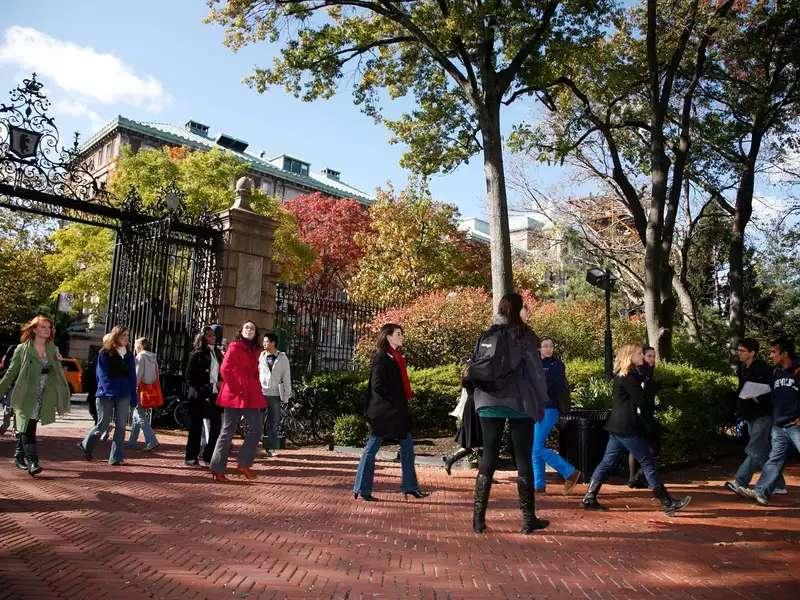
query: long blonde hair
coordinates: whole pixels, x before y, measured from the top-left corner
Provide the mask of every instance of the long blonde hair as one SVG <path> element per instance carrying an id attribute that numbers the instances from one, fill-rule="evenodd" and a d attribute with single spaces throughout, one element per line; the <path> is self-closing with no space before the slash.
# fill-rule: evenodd
<path id="1" fill-rule="evenodd" d="M 614 362 L 614 373 L 619 376 L 622 377 L 626 376 L 632 369 L 635 365 L 633 363 L 633 357 L 637 351 L 641 351 L 641 345 L 637 344 L 625 344 L 618 349 L 615 355 Z"/>
<path id="2" fill-rule="evenodd" d="M 113 327 L 111 331 L 103 337 L 102 350 L 109 353 L 119 346 L 119 339 L 124 333 L 128 333 L 128 328 L 118 325 Z"/>

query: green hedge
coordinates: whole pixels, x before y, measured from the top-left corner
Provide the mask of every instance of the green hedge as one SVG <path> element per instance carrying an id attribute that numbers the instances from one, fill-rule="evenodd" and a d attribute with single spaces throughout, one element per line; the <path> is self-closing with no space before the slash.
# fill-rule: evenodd
<path id="1" fill-rule="evenodd" d="M 713 449 L 713 442 L 728 419 L 728 401 L 735 390 L 736 383 L 733 377 L 680 364 L 662 363 L 656 368 L 656 379 L 660 386 L 658 397 L 658 418 L 664 429 L 661 462 L 674 463 L 710 455 Z M 410 406 L 414 430 L 418 433 L 448 435 L 456 428 L 456 421 L 448 415 L 457 401 L 460 390 L 460 366 L 454 364 L 426 369 L 409 369 L 409 375 L 415 394 Z M 312 377 L 303 384 L 304 391 L 313 393 L 317 404 L 333 417 L 344 415 L 363 415 L 368 377 L 367 372 L 331 372 Z M 572 392 L 573 405 L 577 407 L 594 408 L 611 407 L 611 385 L 603 380 L 603 361 L 567 360 L 567 374 Z M 333 429 L 332 417 L 329 428 Z"/>

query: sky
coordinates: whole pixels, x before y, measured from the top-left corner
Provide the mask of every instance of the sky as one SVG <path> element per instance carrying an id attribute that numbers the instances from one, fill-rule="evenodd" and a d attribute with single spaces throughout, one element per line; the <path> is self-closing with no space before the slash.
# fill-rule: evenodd
<path id="1" fill-rule="evenodd" d="M 359 111 L 347 86 L 334 99 L 305 103 L 276 87 L 260 95 L 242 82 L 256 65 L 268 66 L 277 49 L 264 44 L 245 48 L 236 53 L 224 46 L 222 28 L 202 22 L 208 10 L 205 0 L 139 0 L 132 2 L 37 0 L 0 0 L 0 96 L 35 71 L 45 86 L 44 90 L 53 102 L 50 114 L 54 116 L 64 142 L 71 141 L 71 132 L 78 130 L 84 140 L 118 114 L 138 120 L 182 124 L 191 119 L 209 125 L 212 133 L 225 132 L 250 143 L 248 150 L 256 155 L 263 150 L 270 156 L 288 154 L 309 162 L 315 172 L 327 166 L 342 173 L 342 180 L 370 194 L 390 181 L 398 189 L 406 183 L 410 174 L 398 165 L 404 146 L 388 144 L 389 131 Z M 435 199 L 457 205 L 464 216 L 484 216 L 485 185 L 480 155 L 450 174 L 433 176 L 429 184 Z M 558 170 L 538 167 L 537 183 L 556 187 L 560 179 Z M 525 118 L 529 108 L 511 108 L 508 117 Z"/>

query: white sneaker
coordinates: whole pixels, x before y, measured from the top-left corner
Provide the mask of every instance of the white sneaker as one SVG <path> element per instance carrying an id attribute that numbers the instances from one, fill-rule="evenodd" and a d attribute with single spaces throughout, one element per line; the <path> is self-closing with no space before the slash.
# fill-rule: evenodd
<path id="1" fill-rule="evenodd" d="M 771 493 L 774 495 L 788 495 L 788 491 L 785 487 L 783 488 L 777 488 Z"/>

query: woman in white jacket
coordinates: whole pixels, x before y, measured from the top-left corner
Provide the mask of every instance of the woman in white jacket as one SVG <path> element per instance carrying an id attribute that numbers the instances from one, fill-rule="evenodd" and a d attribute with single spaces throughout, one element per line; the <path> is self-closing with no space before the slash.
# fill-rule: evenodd
<path id="1" fill-rule="evenodd" d="M 263 339 L 263 350 L 259 359 L 259 376 L 262 392 L 267 401 L 266 417 L 264 423 L 264 441 L 268 456 L 276 456 L 279 443 L 278 437 L 281 414 L 281 402 L 287 402 L 292 395 L 290 365 L 287 355 L 277 349 L 277 336 L 273 333 L 266 333 Z"/>
<path id="2" fill-rule="evenodd" d="M 159 373 L 156 355 L 151 350 L 151 345 L 149 340 L 143 337 L 136 340 L 134 348 L 137 383 L 151 384 L 158 378 Z M 129 448 L 137 448 L 140 429 L 144 435 L 145 441 L 144 450 L 150 451 L 158 447 L 159 443 L 152 429 L 150 422 L 150 409 L 143 408 L 137 403 L 132 416 L 132 421 L 129 442 L 125 445 Z"/>

